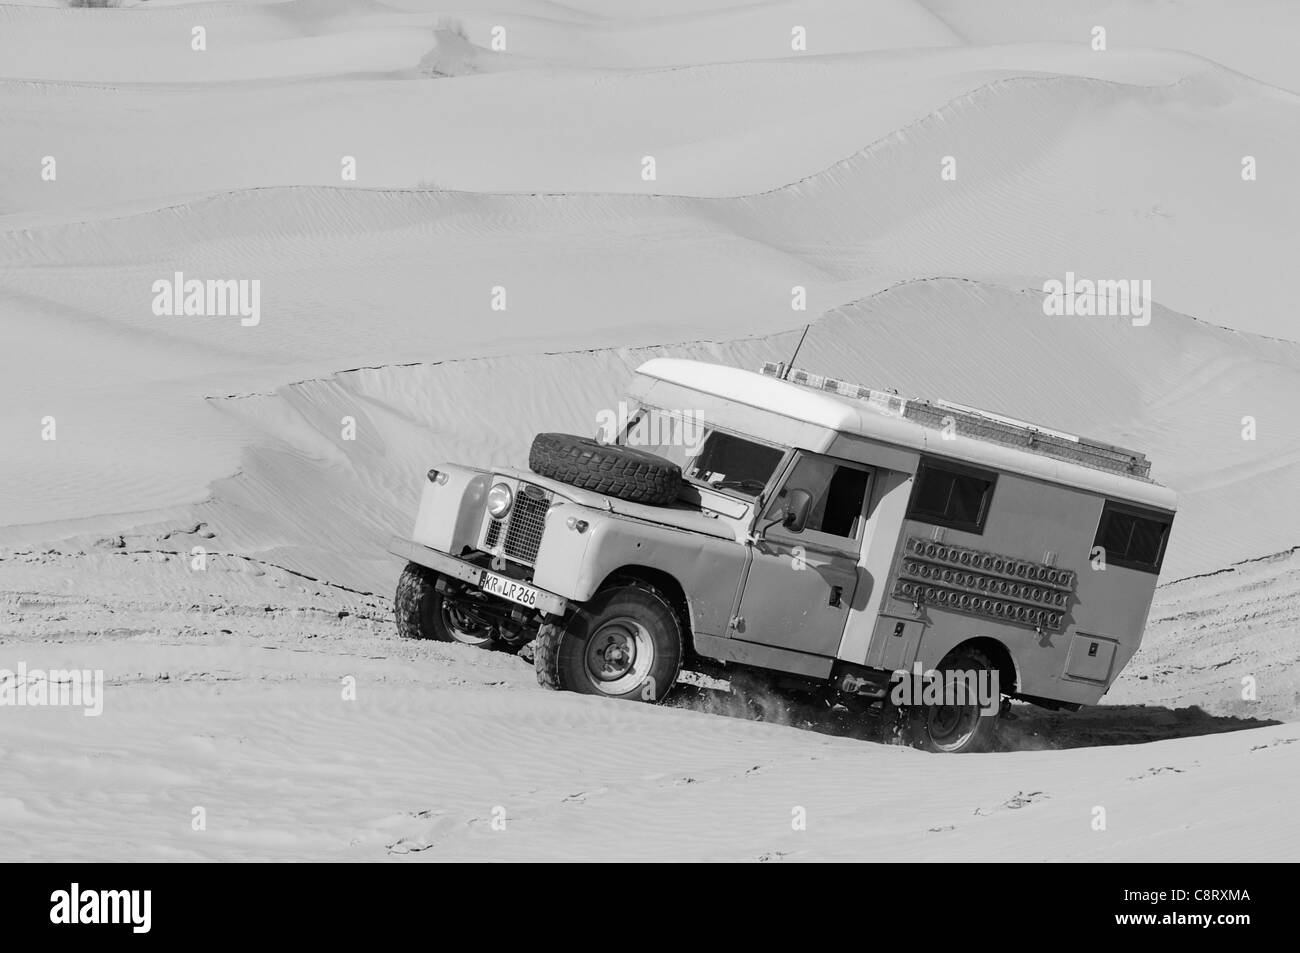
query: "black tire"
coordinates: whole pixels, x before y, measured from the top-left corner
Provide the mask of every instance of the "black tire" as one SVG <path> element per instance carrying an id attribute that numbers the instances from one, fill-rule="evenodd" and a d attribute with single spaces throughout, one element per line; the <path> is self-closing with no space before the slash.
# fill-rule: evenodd
<path id="1" fill-rule="evenodd" d="M 912 746 L 935 753 L 976 753 L 996 750 L 1002 699 L 998 697 L 994 714 L 983 714 L 978 703 L 942 706 L 914 706 L 907 713 L 907 736 Z M 941 673 L 950 671 L 975 672 L 979 679 L 996 670 L 989 658 L 979 649 L 958 646 L 935 669 Z"/>
<path id="2" fill-rule="evenodd" d="M 663 457 L 632 447 L 603 444 L 593 439 L 568 434 L 542 433 L 534 437 L 529 456 L 529 467 L 535 473 L 567 484 L 635 502 L 660 506 L 668 505 L 676 500 L 682 479 L 680 467 Z"/>
<path id="3" fill-rule="evenodd" d="M 563 622 L 543 624 L 533 645 L 535 671 L 539 684 L 550 689 L 654 703 L 662 702 L 677 681 L 683 654 L 683 630 L 671 602 L 653 587 L 638 582 L 603 590 Z"/>
<path id="4" fill-rule="evenodd" d="M 394 600 L 394 612 L 398 636 L 404 639 L 429 640 L 463 644 L 509 652 L 516 652 L 524 643 L 511 644 L 499 638 L 496 627 L 486 620 L 478 620 L 456 603 L 445 599 L 436 588 L 438 573 L 414 563 L 408 563 L 399 579 Z"/>

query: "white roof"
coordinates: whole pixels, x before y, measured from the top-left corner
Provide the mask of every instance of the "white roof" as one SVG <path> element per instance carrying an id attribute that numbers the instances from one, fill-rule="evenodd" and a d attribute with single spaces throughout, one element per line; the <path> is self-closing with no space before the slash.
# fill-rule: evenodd
<path id="1" fill-rule="evenodd" d="M 1176 509 L 1177 496 L 1163 486 L 1000 444 L 971 439 L 958 441 L 942 440 L 937 432 L 887 410 L 879 404 L 818 391 L 771 376 L 723 365 L 683 359 L 657 358 L 640 365 L 637 374 L 839 432 L 858 435 L 909 449 L 968 461 L 1170 510 Z"/>
<path id="2" fill-rule="evenodd" d="M 645 362 L 637 369 L 637 373 L 751 406 L 769 410 L 782 415 L 840 432 L 866 433 L 866 426 L 861 408 L 830 395 L 816 392 L 775 378 L 733 367 L 691 360 L 659 358 Z"/>

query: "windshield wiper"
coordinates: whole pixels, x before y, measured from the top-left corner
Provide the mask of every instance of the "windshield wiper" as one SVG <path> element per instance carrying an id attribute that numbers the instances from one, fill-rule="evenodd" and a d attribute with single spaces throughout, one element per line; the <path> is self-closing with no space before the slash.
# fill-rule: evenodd
<path id="1" fill-rule="evenodd" d="M 712 489 L 738 489 L 760 493 L 766 488 L 766 482 L 750 478 L 752 479 L 735 479 L 731 480 L 723 479 L 713 481 L 708 484 Z"/>

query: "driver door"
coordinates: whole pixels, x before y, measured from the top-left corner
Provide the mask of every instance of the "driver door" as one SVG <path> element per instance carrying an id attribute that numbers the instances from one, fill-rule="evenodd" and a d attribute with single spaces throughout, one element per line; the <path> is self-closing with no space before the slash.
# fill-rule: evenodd
<path id="1" fill-rule="evenodd" d="M 735 639 L 830 657 L 836 656 L 859 582 L 859 565 L 873 474 L 873 469 L 851 461 L 800 451 L 758 522 L 751 562 L 736 615 Z M 812 501 L 805 529 L 797 534 L 781 524 L 790 490 L 803 489 L 811 495 Z"/>

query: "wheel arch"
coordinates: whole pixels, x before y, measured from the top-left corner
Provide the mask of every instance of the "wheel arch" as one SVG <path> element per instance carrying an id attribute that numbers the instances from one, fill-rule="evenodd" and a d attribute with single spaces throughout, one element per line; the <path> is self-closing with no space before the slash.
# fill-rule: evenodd
<path id="1" fill-rule="evenodd" d="M 979 636 L 962 641 L 953 647 L 946 655 L 964 648 L 978 649 L 987 656 L 998 672 L 1000 691 L 1006 695 L 1015 695 L 1020 683 L 1018 666 L 1009 648 L 1001 641 L 990 636 Z"/>
<path id="2" fill-rule="evenodd" d="M 647 584 L 665 596 L 673 607 L 682 630 L 683 649 L 688 657 L 694 658 L 693 637 L 694 626 L 690 600 L 685 589 L 675 576 L 665 570 L 639 564 L 626 564 L 607 573 L 596 589 L 597 593 L 614 585 L 631 582 Z"/>

